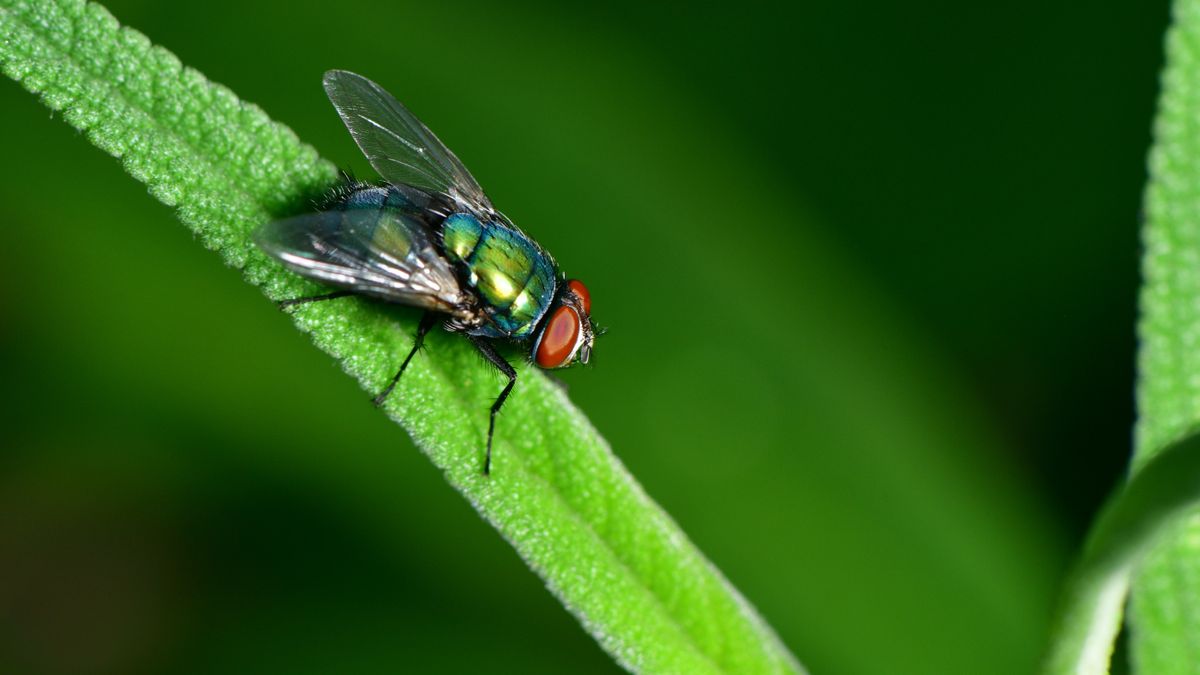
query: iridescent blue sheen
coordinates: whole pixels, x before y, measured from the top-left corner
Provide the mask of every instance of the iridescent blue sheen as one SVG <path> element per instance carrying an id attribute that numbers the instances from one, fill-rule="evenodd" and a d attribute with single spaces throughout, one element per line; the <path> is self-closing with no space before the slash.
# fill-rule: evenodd
<path id="1" fill-rule="evenodd" d="M 443 246 L 448 259 L 466 266 L 466 284 L 478 293 L 492 322 L 472 332 L 484 336 L 521 338 L 531 335 L 552 302 L 556 288 L 555 268 L 548 256 L 531 240 L 521 232 L 499 221 L 481 222 L 471 214 L 457 213 L 447 218 L 442 225 Z"/>

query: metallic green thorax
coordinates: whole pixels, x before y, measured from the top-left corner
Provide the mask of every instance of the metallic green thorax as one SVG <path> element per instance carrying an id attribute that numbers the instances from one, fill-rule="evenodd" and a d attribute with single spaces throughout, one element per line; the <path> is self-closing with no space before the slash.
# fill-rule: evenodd
<path id="1" fill-rule="evenodd" d="M 468 273 L 466 283 L 478 293 L 495 325 L 483 327 L 481 334 L 519 338 L 530 335 L 553 300 L 556 287 L 555 268 L 549 257 L 522 233 L 499 222 L 483 224 L 473 216 L 465 213 L 450 215 L 442 225 L 443 246 L 448 259 L 464 265 Z"/>

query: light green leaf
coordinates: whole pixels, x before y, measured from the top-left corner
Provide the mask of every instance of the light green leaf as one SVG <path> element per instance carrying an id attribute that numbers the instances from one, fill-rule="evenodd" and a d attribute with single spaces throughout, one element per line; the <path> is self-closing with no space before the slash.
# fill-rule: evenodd
<path id="1" fill-rule="evenodd" d="M 1150 181 L 1146 197 L 1144 276 L 1141 304 L 1138 406 L 1135 470 L 1200 423 L 1200 123 L 1200 1 L 1175 0 L 1174 23 L 1167 38 L 1167 57 L 1155 130 L 1155 145 L 1150 158 Z M 1188 527 L 1155 548 L 1146 560 L 1134 583 L 1131 611 L 1132 634 L 1131 653 L 1137 672 L 1155 675 L 1200 672 L 1200 554 L 1200 522 L 1193 520 Z"/>
<path id="2" fill-rule="evenodd" d="M 629 669 L 658 672 L 794 672 L 802 669 L 763 620 L 634 481 L 595 430 L 559 388 L 537 372 L 521 366 L 519 382 L 498 424 L 492 478 L 481 475 L 488 406 L 502 384 L 464 342 L 445 346 L 435 356 L 416 359 L 385 410 L 406 429 L 446 477 L 513 546 L 550 589 L 614 658 Z M 336 180 L 335 168 L 258 109 L 208 81 L 138 33 L 120 26 L 101 6 L 75 1 L 0 2 L 0 66 L 96 144 L 116 157 L 163 202 L 175 206 L 182 221 L 207 245 L 275 300 L 313 292 L 316 287 L 279 268 L 254 248 L 249 234 L 264 221 L 299 209 Z M 370 392 L 381 390 L 410 346 L 414 314 L 351 299 L 300 307 L 295 322 Z"/>
<path id="3" fill-rule="evenodd" d="M 1177 527 L 1184 516 L 1200 505 L 1200 435 L 1194 435 L 1156 454 L 1106 506 L 1091 531 L 1082 557 L 1069 579 L 1045 672 L 1049 675 L 1086 675 L 1108 673 L 1114 642 L 1121 626 L 1124 605 L 1132 576 L 1150 548 Z"/>

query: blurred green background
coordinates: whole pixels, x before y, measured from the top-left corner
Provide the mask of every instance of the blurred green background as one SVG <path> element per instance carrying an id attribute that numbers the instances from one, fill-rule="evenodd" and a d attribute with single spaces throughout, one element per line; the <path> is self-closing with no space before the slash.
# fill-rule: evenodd
<path id="1" fill-rule="evenodd" d="M 409 105 L 461 156 L 500 206 L 592 288 L 595 318 L 611 330 L 596 347 L 595 367 L 565 374 L 571 392 L 624 462 L 815 673 L 1020 673 L 1035 667 L 1063 568 L 1103 495 L 1118 481 L 1130 447 L 1140 197 L 1168 7 L 1163 3 L 965 5 L 957 2 L 737 4 L 714 10 L 623 1 L 592 7 L 537 3 L 159 2 L 109 2 L 113 14 L 292 128 L 333 162 L 371 175 L 319 88 L 321 72 L 337 66 L 370 75 Z M 124 171 L 12 82 L 0 82 L 4 259 L 0 269 L 0 389 L 0 671 L 25 673 L 614 672 L 613 664 L 392 423 L 257 292 L 200 245 Z"/>

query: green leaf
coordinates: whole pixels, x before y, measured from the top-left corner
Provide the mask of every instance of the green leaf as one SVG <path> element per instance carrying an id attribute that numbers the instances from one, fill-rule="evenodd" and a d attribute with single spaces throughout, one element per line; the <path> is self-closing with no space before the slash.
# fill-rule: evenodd
<path id="1" fill-rule="evenodd" d="M 1150 180 L 1146 196 L 1145 248 L 1141 300 L 1138 411 L 1134 467 L 1136 471 L 1158 453 L 1200 423 L 1200 259 L 1200 124 L 1200 19 L 1200 1 L 1175 0 L 1173 25 L 1167 36 L 1167 54 L 1155 131 L 1155 144 L 1150 157 Z M 1200 673 L 1200 536 L 1200 521 L 1192 520 L 1187 528 L 1154 548 L 1143 565 L 1133 585 L 1131 654 L 1137 671 L 1150 674 Z"/>
<path id="2" fill-rule="evenodd" d="M 1093 526 L 1081 559 L 1069 578 L 1045 671 L 1049 674 L 1096 674 L 1108 672 L 1114 641 L 1120 629 L 1125 600 L 1132 576 L 1150 548 L 1180 523 L 1181 519 L 1200 505 L 1200 434 L 1193 434 L 1155 455 L 1110 501 Z"/>
<path id="3" fill-rule="evenodd" d="M 550 589 L 614 658 L 628 669 L 659 672 L 794 672 L 803 670 L 760 617 L 637 484 L 559 387 L 522 365 L 517 386 L 498 424 L 492 478 L 481 476 L 487 407 L 502 383 L 463 341 L 444 341 L 433 355 L 415 360 L 385 410 L 406 429 L 446 477 L 513 546 Z M 135 31 L 120 26 L 101 6 L 77 1 L 0 2 L 0 62 L 5 73 L 22 83 L 101 148 L 114 155 L 163 202 L 175 206 L 183 223 L 274 300 L 312 293 L 316 287 L 282 270 L 253 247 L 249 234 L 264 221 L 298 209 L 336 180 L 336 170 L 285 128 L 218 85 L 214 85 Z M 415 314 L 350 299 L 298 307 L 295 322 L 370 392 L 381 390 L 411 345 Z"/>

